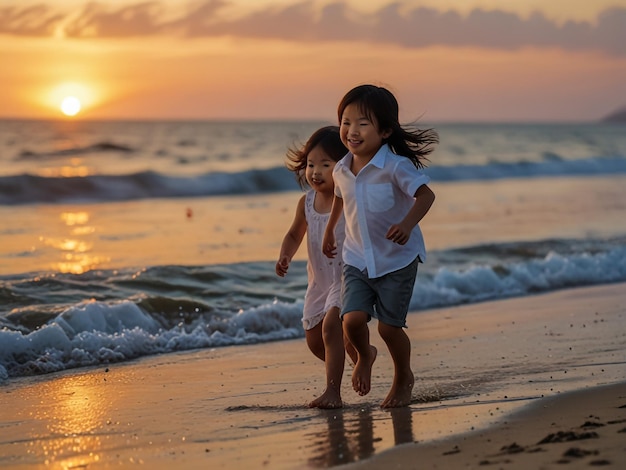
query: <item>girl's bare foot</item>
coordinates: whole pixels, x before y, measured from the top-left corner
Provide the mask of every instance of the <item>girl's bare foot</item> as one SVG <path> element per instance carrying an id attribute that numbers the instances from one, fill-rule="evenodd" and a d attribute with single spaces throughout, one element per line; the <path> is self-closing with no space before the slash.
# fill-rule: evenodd
<path id="1" fill-rule="evenodd" d="M 371 374 L 373 365 L 377 355 L 377 350 L 375 347 L 370 345 L 370 353 L 367 358 L 360 357 L 355 366 L 352 376 L 352 382 L 353 388 L 357 394 L 363 396 L 368 394 L 371 388 Z"/>
<path id="2" fill-rule="evenodd" d="M 413 373 L 409 371 L 409 373 L 401 377 L 395 377 L 390 391 L 385 399 L 381 404 L 381 408 L 395 408 L 407 406 L 410 404 L 412 391 L 414 384 L 414 377 Z"/>
<path id="3" fill-rule="evenodd" d="M 342 408 L 343 406 L 342 400 L 339 392 L 333 387 L 328 387 L 322 395 L 308 404 L 309 408 L 332 409 Z"/>

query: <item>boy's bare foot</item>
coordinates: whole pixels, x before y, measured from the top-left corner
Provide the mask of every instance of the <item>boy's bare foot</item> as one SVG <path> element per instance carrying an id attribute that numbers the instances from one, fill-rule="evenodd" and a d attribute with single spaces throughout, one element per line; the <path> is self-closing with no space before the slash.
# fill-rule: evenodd
<path id="1" fill-rule="evenodd" d="M 386 398 L 381 404 L 381 408 L 395 408 L 407 406 L 410 404 L 412 391 L 414 384 L 414 376 L 412 372 L 399 378 L 394 377 L 394 381 L 390 390 Z"/>
<path id="2" fill-rule="evenodd" d="M 366 358 L 360 357 L 355 366 L 352 376 L 352 385 L 356 393 L 362 396 L 366 395 L 370 392 L 371 386 L 371 377 L 372 367 L 377 356 L 377 349 L 373 346 L 370 345 L 370 355 Z"/>
<path id="3" fill-rule="evenodd" d="M 332 387 L 328 387 L 322 395 L 308 404 L 309 408 L 334 409 L 343 408 L 343 403 L 339 392 Z"/>

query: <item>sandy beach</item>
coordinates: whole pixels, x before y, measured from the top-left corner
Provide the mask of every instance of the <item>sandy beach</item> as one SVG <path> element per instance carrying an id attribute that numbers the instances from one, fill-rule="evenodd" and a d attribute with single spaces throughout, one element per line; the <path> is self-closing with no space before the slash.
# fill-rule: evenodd
<path id="1" fill-rule="evenodd" d="M 404 445 L 349 467 L 356 469 L 396 468 L 469 469 L 477 468 L 536 469 L 554 469 L 559 468 L 576 469 L 594 467 L 621 468 L 626 464 L 626 383 L 594 387 L 539 400 L 526 408 L 512 415 L 494 427 L 433 443 Z M 417 459 L 421 464 L 415 465 Z"/>
<path id="2" fill-rule="evenodd" d="M 622 469 L 626 461 L 624 433 L 626 426 L 626 284 L 618 284 L 559 291 L 547 294 L 413 313 L 407 319 L 413 347 L 412 366 L 418 378 L 410 407 L 383 412 L 379 407 L 391 382 L 391 360 L 375 332 L 371 338 L 381 351 L 373 369 L 372 393 L 362 398 L 351 391 L 348 364 L 342 390 L 345 408 L 334 411 L 309 409 L 304 405 L 324 389 L 323 365 L 308 352 L 303 339 L 154 356 L 119 364 L 11 380 L 0 387 L 0 466 L 13 469 L 142 467 L 149 468 L 332 468 L 346 463 L 361 468 L 417 468 L 466 468 L 587 468 L 590 464 Z M 539 443 L 546 438 L 565 441 Z"/>

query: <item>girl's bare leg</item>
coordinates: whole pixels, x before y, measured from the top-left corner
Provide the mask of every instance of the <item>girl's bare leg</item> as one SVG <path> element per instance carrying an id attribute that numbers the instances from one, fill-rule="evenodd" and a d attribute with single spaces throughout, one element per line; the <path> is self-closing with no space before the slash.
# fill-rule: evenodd
<path id="1" fill-rule="evenodd" d="M 372 367 L 375 360 L 377 351 L 370 345 L 369 338 L 369 329 L 367 324 L 368 314 L 362 311 L 353 311 L 343 315 L 343 327 L 346 335 L 354 347 L 358 355 L 357 361 L 354 368 L 352 376 L 352 385 L 354 390 L 361 396 L 367 395 L 370 391 L 371 387 L 371 377 Z"/>
<path id="2" fill-rule="evenodd" d="M 339 316 L 339 309 L 335 307 L 327 311 L 322 324 L 322 328 L 325 351 L 326 385 L 326 389 L 321 396 L 309 403 L 309 407 L 323 408 L 328 409 L 337 408 L 341 408 L 343 405 L 341 397 L 341 383 L 344 370 L 345 360 L 345 351 L 341 320 Z"/>
<path id="3" fill-rule="evenodd" d="M 312 353 L 319 359 L 322 361 L 325 361 L 325 351 L 323 339 L 322 328 L 322 322 L 321 322 L 311 329 L 305 331 L 305 336 L 307 345 Z"/>
<path id="4" fill-rule="evenodd" d="M 379 322 L 378 327 L 379 332 L 386 344 L 392 357 L 394 365 L 394 377 L 392 386 L 386 398 L 381 404 L 381 408 L 393 408 L 407 406 L 410 404 L 412 391 L 414 384 L 414 376 L 410 364 L 410 356 L 411 346 L 410 341 L 403 328 L 392 326 Z"/>

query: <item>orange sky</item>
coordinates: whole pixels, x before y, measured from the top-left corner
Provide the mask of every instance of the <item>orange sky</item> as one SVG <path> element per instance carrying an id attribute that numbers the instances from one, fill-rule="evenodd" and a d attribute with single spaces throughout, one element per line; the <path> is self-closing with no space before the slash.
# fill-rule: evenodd
<path id="1" fill-rule="evenodd" d="M 60 104 L 65 95 L 76 95 L 84 107 L 78 115 L 85 118 L 268 119 L 316 118 L 334 121 L 336 105 L 343 94 L 354 85 L 371 82 L 388 86 L 398 96 L 404 120 L 467 121 L 576 121 L 595 120 L 626 104 L 626 0 L 507 0 L 383 0 L 364 2 L 341 0 L 117 0 L 94 2 L 72 0 L 1 0 L 0 5 L 0 117 L 37 118 L 61 117 Z"/>

